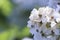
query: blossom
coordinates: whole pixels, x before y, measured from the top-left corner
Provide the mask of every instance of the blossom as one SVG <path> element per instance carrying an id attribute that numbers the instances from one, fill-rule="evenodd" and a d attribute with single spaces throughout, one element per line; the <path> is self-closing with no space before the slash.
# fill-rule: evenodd
<path id="1" fill-rule="evenodd" d="M 30 29 L 30 33 L 35 36 L 34 37 L 33 36 L 34 40 L 54 40 L 58 38 L 56 37 L 60 34 L 59 30 L 60 31 L 59 29 L 58 31 L 59 25 L 57 24 L 60 24 L 60 13 L 58 12 L 54 9 L 47 6 L 45 7 L 40 7 L 38 10 L 34 8 L 31 13 L 29 17 L 28 26 Z"/>
<path id="2" fill-rule="evenodd" d="M 31 14 L 29 18 L 31 21 L 38 21 L 39 23 L 40 20 L 38 15 L 39 11 L 38 10 L 34 8 L 31 13 Z"/>

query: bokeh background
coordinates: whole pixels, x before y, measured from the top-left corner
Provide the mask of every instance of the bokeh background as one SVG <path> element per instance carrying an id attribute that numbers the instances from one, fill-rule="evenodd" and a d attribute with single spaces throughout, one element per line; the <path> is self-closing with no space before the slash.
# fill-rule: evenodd
<path id="1" fill-rule="evenodd" d="M 29 32 L 29 28 L 27 26 L 27 21 L 30 19 L 28 19 L 31 11 L 32 11 L 33 8 L 37 8 L 38 9 L 40 7 L 48 5 L 48 1 L 50 0 L 0 0 L 0 40 L 21 40 L 25 37 L 33 38 L 31 37 L 33 37 Z"/>

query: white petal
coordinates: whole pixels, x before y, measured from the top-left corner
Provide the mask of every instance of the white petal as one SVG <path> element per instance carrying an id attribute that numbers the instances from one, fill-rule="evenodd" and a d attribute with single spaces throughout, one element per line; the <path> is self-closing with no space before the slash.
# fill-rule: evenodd
<path id="1" fill-rule="evenodd" d="M 60 21 L 60 18 L 56 18 L 56 20 L 59 24 Z"/>
<path id="2" fill-rule="evenodd" d="M 38 19 L 38 10 L 34 8 L 32 11 L 30 16 L 29 19 L 32 20 Z"/>
<path id="3" fill-rule="evenodd" d="M 56 35 L 60 35 L 60 29 L 57 29 L 53 30 L 55 34 Z"/>
<path id="4" fill-rule="evenodd" d="M 55 28 L 53 27 L 57 24 L 53 21 L 51 21 L 51 28 Z"/>

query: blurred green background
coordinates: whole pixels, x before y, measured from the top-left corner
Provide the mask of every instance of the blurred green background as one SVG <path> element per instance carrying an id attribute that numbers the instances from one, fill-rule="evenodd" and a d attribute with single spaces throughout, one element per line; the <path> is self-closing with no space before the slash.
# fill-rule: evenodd
<path id="1" fill-rule="evenodd" d="M 48 2 L 48 0 L 0 0 L 0 40 L 21 40 L 26 37 L 32 38 L 31 33 L 30 35 L 29 28 L 27 26 L 27 21 L 29 20 L 30 12 L 31 12 L 33 8 L 37 8 L 38 10 L 39 7 L 46 6 Z"/>
<path id="2" fill-rule="evenodd" d="M 21 40 L 22 38 L 24 38 L 24 37 L 31 37 L 30 33 L 29 33 L 29 28 L 28 29 L 26 25 L 27 25 L 28 16 L 29 16 L 31 10 L 28 9 L 20 8 L 20 5 L 19 6 L 16 4 L 13 3 L 11 0 L 0 0 L 0 40 Z M 19 12 L 19 14 L 18 13 Z M 16 15 L 17 15 L 17 16 Z M 19 16 L 18 16 L 19 15 Z M 25 19 L 26 19 L 26 20 Z M 24 23 L 24 24 L 23 24 Z"/>

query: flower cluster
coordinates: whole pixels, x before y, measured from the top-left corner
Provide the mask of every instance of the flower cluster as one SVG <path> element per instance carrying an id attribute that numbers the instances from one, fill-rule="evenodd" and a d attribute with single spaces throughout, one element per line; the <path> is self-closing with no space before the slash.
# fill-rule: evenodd
<path id="1" fill-rule="evenodd" d="M 58 40 L 60 36 L 59 37 L 60 33 L 60 14 L 57 10 L 56 12 L 56 9 L 51 8 L 47 6 L 48 7 L 40 7 L 38 10 L 34 8 L 31 13 L 29 17 L 30 20 L 28 21 L 28 25 L 27 25 L 30 29 L 30 33 L 33 35 L 34 39 L 35 40 Z"/>

